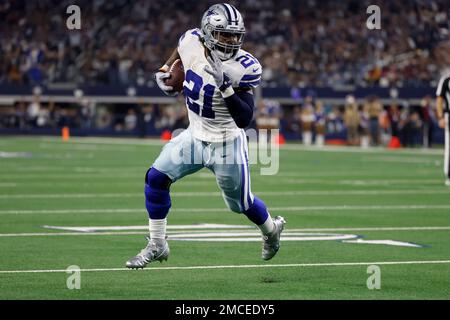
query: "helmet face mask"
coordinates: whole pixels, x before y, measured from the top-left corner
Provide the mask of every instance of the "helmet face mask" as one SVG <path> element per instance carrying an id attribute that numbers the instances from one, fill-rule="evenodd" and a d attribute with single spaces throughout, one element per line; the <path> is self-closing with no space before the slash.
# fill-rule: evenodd
<path id="1" fill-rule="evenodd" d="M 213 37 L 216 41 L 215 46 L 214 44 L 214 49 L 218 55 L 222 60 L 227 60 L 235 56 L 241 47 L 243 43 L 243 39 L 246 32 L 240 32 L 224 30 L 214 30 L 212 33 Z"/>
<path id="2" fill-rule="evenodd" d="M 245 29 L 242 16 L 234 7 L 228 4 L 218 4 L 210 7 L 203 16 L 201 26 L 205 46 L 216 53 L 221 60 L 228 60 L 235 57 L 242 45 L 245 33 Z"/>

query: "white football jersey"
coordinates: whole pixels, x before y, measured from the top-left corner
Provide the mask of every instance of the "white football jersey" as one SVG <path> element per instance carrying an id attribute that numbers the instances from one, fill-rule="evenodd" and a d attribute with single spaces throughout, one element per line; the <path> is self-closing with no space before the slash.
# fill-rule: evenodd
<path id="1" fill-rule="evenodd" d="M 189 129 L 194 137 L 200 140 L 211 142 L 220 142 L 234 139 L 242 130 L 236 125 L 225 104 L 225 102 L 212 76 L 204 71 L 205 66 L 209 65 L 205 55 L 205 48 L 201 41 L 201 32 L 198 28 L 187 31 L 179 40 L 178 51 L 184 67 L 185 75 L 184 87 L 183 92 L 185 96 L 190 124 Z M 262 68 L 257 59 L 245 51 L 241 49 L 238 53 L 235 58 L 223 62 L 223 70 L 231 80 L 233 88 L 254 88 L 258 86 L 261 80 Z"/>

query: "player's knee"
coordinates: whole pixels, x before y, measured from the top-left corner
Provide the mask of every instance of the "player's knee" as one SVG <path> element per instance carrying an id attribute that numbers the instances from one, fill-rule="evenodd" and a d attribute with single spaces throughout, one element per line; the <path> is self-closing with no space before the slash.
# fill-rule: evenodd
<path id="1" fill-rule="evenodd" d="M 235 199 L 234 197 L 229 197 L 225 195 L 224 194 L 224 199 L 226 204 L 231 211 L 237 213 L 242 213 L 246 210 L 241 206 L 239 199 Z"/>
<path id="2" fill-rule="evenodd" d="M 169 190 L 171 182 L 170 178 L 168 176 L 154 168 L 150 168 L 147 172 L 145 179 L 145 187 L 144 191 L 147 204 L 153 205 L 157 205 L 170 206 L 170 195 Z"/>
<path id="3" fill-rule="evenodd" d="M 222 189 L 222 195 L 225 202 L 230 210 L 236 213 L 244 213 L 244 214 L 251 208 L 252 208 L 255 202 L 256 201 L 256 197 L 250 196 L 246 197 L 246 199 L 241 198 L 241 194 L 239 189 L 234 188 L 230 190 Z M 257 200 L 260 201 L 258 198 Z"/>
<path id="4" fill-rule="evenodd" d="M 149 186 L 151 188 L 149 189 L 164 190 L 169 190 L 170 186 L 172 182 L 170 178 L 165 174 L 152 167 L 147 172 L 145 176 L 145 184 Z"/>
<path id="5" fill-rule="evenodd" d="M 232 202 L 233 203 L 228 203 L 228 206 L 231 211 L 237 213 L 242 214 L 240 213 L 244 213 L 244 209 L 241 207 L 240 207 L 238 203 Z"/>
<path id="6" fill-rule="evenodd" d="M 171 202 L 169 189 L 171 181 L 169 177 L 166 175 L 151 167 L 147 172 L 145 179 L 145 187 L 144 191 L 145 195 L 146 207 L 149 214 L 150 218 L 155 219 L 162 219 L 166 217 L 169 210 L 171 206 Z"/>
<path id="7" fill-rule="evenodd" d="M 166 208 L 170 208 L 171 204 L 171 200 L 169 190 L 167 189 L 165 190 L 152 188 L 147 183 L 145 186 L 144 194 L 145 192 L 145 197 L 147 208 L 151 208 L 159 210 L 162 209 Z"/>

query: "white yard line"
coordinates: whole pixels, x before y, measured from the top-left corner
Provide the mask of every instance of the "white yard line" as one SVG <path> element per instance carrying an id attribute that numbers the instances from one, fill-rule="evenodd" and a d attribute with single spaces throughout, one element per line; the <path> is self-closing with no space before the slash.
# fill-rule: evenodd
<path id="1" fill-rule="evenodd" d="M 125 145 L 130 146 L 128 145 L 141 146 L 163 146 L 166 142 L 156 139 L 137 139 L 129 138 L 131 139 L 117 138 L 104 138 L 82 137 L 71 137 L 69 142 L 63 142 L 60 138 L 44 137 L 45 138 L 40 137 L 39 140 L 42 142 L 46 142 L 62 144 L 71 144 L 75 143 L 80 144 L 117 145 Z"/>
<path id="2" fill-rule="evenodd" d="M 55 193 L 57 194 L 18 194 L 6 195 L 4 194 L 0 195 L 0 199 L 44 199 L 67 198 L 121 198 L 140 197 L 144 197 L 143 193 L 93 193 L 89 194 L 81 193 L 69 193 L 61 194 Z M 211 192 L 210 195 L 216 195 L 221 193 L 215 192 L 217 193 Z M 183 195 L 183 192 L 181 192 L 180 197 L 185 196 L 190 196 L 188 195 Z"/>
<path id="3" fill-rule="evenodd" d="M 436 210 L 450 210 L 450 204 L 448 205 L 350 205 L 328 206 L 304 206 L 282 207 L 270 207 L 271 211 L 303 212 L 306 211 L 344 211 L 367 210 L 381 211 L 388 210 L 427 210 L 431 209 Z M 142 208 L 124 208 L 122 209 L 60 209 L 38 210 L 0 210 L 0 215 L 41 214 L 73 214 L 96 213 L 141 213 L 146 211 Z M 173 208 L 170 212 L 192 212 L 196 213 L 211 212 L 231 212 L 225 208 Z"/>
<path id="4" fill-rule="evenodd" d="M 139 179 L 140 177 L 143 182 L 145 172 L 142 174 L 135 173 L 135 174 L 121 172 L 119 169 L 119 172 L 109 173 L 83 173 L 69 172 L 65 174 L 49 174 L 43 171 L 42 174 L 21 174 L 19 171 L 16 175 L 6 174 L 2 174 L 1 178 L 4 179 L 13 180 L 14 183 L 16 180 L 43 179 L 60 179 L 64 180 L 83 179 L 92 179 L 96 178 L 107 179 L 123 179 L 127 178 L 132 179 Z"/>
<path id="5" fill-rule="evenodd" d="M 392 150 L 380 147 L 374 147 L 366 149 L 356 147 L 340 146 L 325 146 L 320 148 L 312 146 L 313 147 L 307 147 L 302 145 L 296 144 L 287 144 L 281 146 L 280 150 L 308 152 L 325 152 L 350 153 L 373 154 L 380 154 L 397 155 L 401 154 L 408 155 L 419 155 L 424 156 L 443 155 L 444 150 L 438 149 L 400 149 Z M 251 145 L 252 148 L 255 145 Z"/>
<path id="6" fill-rule="evenodd" d="M 450 230 L 450 226 L 426 226 L 424 227 L 351 227 L 329 228 L 314 228 L 292 229 L 287 229 L 285 230 L 300 232 L 307 232 L 312 231 L 316 232 L 339 231 L 446 231 Z"/>
<path id="7" fill-rule="evenodd" d="M 324 146 L 320 148 L 312 146 L 311 147 L 307 147 L 300 144 L 287 144 L 280 146 L 280 150 L 299 151 L 324 152 L 338 152 L 361 153 L 366 153 L 370 154 L 377 153 L 384 153 L 392 155 L 394 154 L 425 155 L 442 155 L 444 150 L 438 149 L 401 149 L 392 150 L 380 147 L 374 148 L 364 149 L 356 147 L 340 146 Z M 82 137 L 72 137 L 68 143 L 63 141 L 59 138 L 46 137 L 44 138 L 40 137 L 39 141 L 44 142 L 48 142 L 61 144 L 80 143 L 78 144 L 120 145 L 157 146 L 162 146 L 166 143 L 158 139 L 138 139 L 104 138 Z M 254 148 L 255 144 L 251 143 L 249 148 Z"/>
<path id="8" fill-rule="evenodd" d="M 148 168 L 141 166 L 108 166 L 107 168 L 91 167 L 49 166 L 32 166 L 27 168 L 27 174 L 37 175 L 41 176 L 51 174 L 59 175 L 64 174 L 68 176 L 76 174 L 89 173 L 111 175 L 111 171 L 122 175 L 134 174 L 144 174 Z M 371 171 L 342 171 L 344 170 L 334 171 L 305 172 L 300 169 L 296 171 L 288 171 L 284 170 L 278 173 L 273 177 L 296 177 L 300 178 L 333 177 L 363 176 L 367 178 L 378 178 L 381 172 Z M 416 178 L 422 176 L 428 178 L 436 172 L 434 168 L 414 170 L 414 174 L 408 173 L 395 173 L 395 178 Z M 5 173 L 12 177 L 21 177 L 23 174 L 23 169 L 11 164 L 4 164 L 0 170 L 3 178 Z M 214 173 L 205 170 L 188 177 L 193 180 L 202 179 L 214 179 Z M 254 177 L 261 178 L 272 177 L 274 176 L 265 176 L 259 175 L 259 171 L 255 169 Z"/>
<path id="9" fill-rule="evenodd" d="M 450 204 L 448 205 L 352 205 L 330 206 L 308 206 L 286 207 L 271 207 L 270 210 L 279 211 L 308 211 L 312 210 L 317 211 L 325 211 L 358 210 L 420 210 L 425 210 L 432 209 L 445 210 L 450 209 Z"/>
<path id="10" fill-rule="evenodd" d="M 214 265 L 192 266 L 168 267 L 156 267 L 150 266 L 149 268 L 143 269 L 143 271 L 162 270 L 196 270 L 227 269 L 245 269 L 268 268 L 309 267 L 328 267 L 351 266 L 383 265 L 419 265 L 442 264 L 450 264 L 450 260 L 430 260 L 428 261 L 386 261 L 364 262 L 343 262 L 321 263 L 307 263 L 285 264 L 247 265 Z M 70 273 L 74 272 L 66 269 L 42 269 L 40 270 L 0 270 L 0 274 L 12 274 L 35 273 Z M 80 272 L 100 272 L 123 271 L 133 272 L 133 271 L 124 267 L 120 268 L 102 268 L 80 269 Z"/>
<path id="11" fill-rule="evenodd" d="M 254 193 L 263 196 L 331 196 L 354 195 L 365 195 L 369 196 L 388 195 L 398 195 L 449 194 L 450 196 L 450 190 L 444 189 L 439 189 L 437 190 L 325 190 L 287 191 L 281 191 L 277 192 L 269 191 L 254 191 Z M 0 195 L 0 199 L 33 199 L 40 198 L 44 199 L 59 198 L 120 198 L 143 197 L 143 193 L 60 193 L 53 194 L 4 194 Z M 218 191 L 216 192 L 171 192 L 171 195 L 177 197 L 202 197 L 219 196 L 222 194 Z"/>
<path id="12" fill-rule="evenodd" d="M 17 185 L 17 183 L 0 183 L 0 188 L 7 188 L 16 187 Z M 0 197 L 2 196 L 4 195 L 0 195 Z"/>
<path id="13" fill-rule="evenodd" d="M 105 138 L 72 137 L 69 142 L 64 142 L 58 137 L 38 137 L 37 140 L 46 147 L 54 148 L 56 146 L 65 148 L 67 147 L 73 150 L 75 145 L 92 145 L 93 148 L 87 149 L 93 151 L 97 145 L 101 147 L 98 149 L 106 148 L 102 151 L 109 151 L 108 145 L 125 146 L 129 148 L 135 146 L 149 147 L 152 146 L 161 147 L 166 143 L 157 139 L 135 139 Z M 314 146 L 308 147 L 298 144 L 287 144 L 280 146 L 280 151 L 311 152 L 322 152 L 345 153 L 375 154 L 398 155 L 431 156 L 440 156 L 443 154 L 443 150 L 439 149 L 401 149 L 392 150 L 380 147 L 364 149 L 356 147 L 340 146 L 326 146 L 318 148 Z M 11 137 L 10 141 L 19 140 L 30 140 L 31 137 L 22 138 L 20 137 Z M 110 151 L 130 151 L 123 148 L 121 149 L 110 148 Z M 251 150 L 256 148 L 256 144 L 251 142 L 249 146 Z M 44 144 L 48 142 L 48 146 Z"/>
<path id="14" fill-rule="evenodd" d="M 15 237 L 42 237 L 51 236 L 49 237 L 56 236 L 77 236 L 90 235 L 94 236 L 111 235 L 133 235 L 148 234 L 148 232 L 142 231 L 124 231 L 122 232 L 55 232 L 49 233 L 51 232 L 43 233 L 18 233 L 0 234 L 0 238 Z"/>
<path id="15" fill-rule="evenodd" d="M 53 151 L 69 151 L 74 152 L 81 151 L 104 152 L 135 152 L 139 149 L 134 145 L 129 145 L 125 146 L 125 145 L 116 146 L 100 145 L 101 146 L 90 144 L 77 144 L 57 145 L 49 143 L 39 143 L 38 146 L 41 149 L 49 149 Z"/>
<path id="16" fill-rule="evenodd" d="M 137 231 L 148 230 L 148 225 L 128 226 L 58 226 L 44 225 L 41 227 L 48 229 L 68 231 L 83 232 L 115 231 Z M 188 231 L 199 230 L 205 232 L 205 230 L 221 230 L 225 229 L 231 232 L 230 229 L 255 229 L 257 228 L 250 225 L 240 225 L 220 224 L 200 223 L 202 224 L 178 225 L 169 224 L 166 228 L 170 232 L 180 232 L 180 230 L 190 230 Z"/>
<path id="17" fill-rule="evenodd" d="M 427 187 L 431 187 L 435 188 L 441 192 L 445 189 L 450 194 L 450 188 L 444 189 L 443 179 L 395 179 L 391 180 L 379 179 L 329 179 L 303 178 L 298 179 L 292 178 L 281 178 L 276 176 L 262 176 L 254 175 L 255 185 L 263 184 L 272 186 L 276 190 L 276 186 L 283 185 L 289 186 L 294 189 L 297 186 L 303 186 L 308 187 L 312 184 L 317 184 L 337 187 L 344 186 L 354 186 L 389 187 L 393 188 L 398 185 L 405 186 L 415 189 Z M 143 179 L 144 175 L 140 174 L 128 174 L 124 173 L 105 175 L 107 174 L 78 174 L 56 175 L 5 175 L 1 175 L 3 183 L 19 183 L 25 186 L 36 185 L 41 185 L 40 183 L 43 179 L 57 182 L 55 183 L 67 182 L 64 185 L 82 184 L 93 181 L 93 185 L 99 185 L 97 179 L 104 180 L 100 185 L 107 185 L 106 181 L 119 185 L 140 184 Z M 200 180 L 192 179 L 184 180 L 179 183 L 179 187 L 196 186 L 201 186 L 216 187 L 216 181 L 212 176 L 209 180 L 204 179 Z M 48 185 L 48 183 L 42 183 L 42 187 Z"/>
<path id="18" fill-rule="evenodd" d="M 375 162 L 379 163 L 386 162 L 396 163 L 407 164 L 426 164 L 436 166 L 441 165 L 441 160 L 434 159 L 418 158 L 403 157 L 389 156 L 376 156 L 374 157 L 365 157 L 361 159 L 364 162 Z"/>
<path id="19" fill-rule="evenodd" d="M 380 176 L 381 172 L 355 172 L 358 175 L 362 175 L 365 177 L 359 178 L 355 177 L 350 179 L 348 177 L 354 175 L 354 172 L 312 172 L 305 173 L 301 171 L 282 171 L 273 175 L 261 175 L 257 167 L 254 167 L 252 171 L 254 177 L 260 179 L 267 181 L 276 180 L 276 181 L 323 182 L 358 181 L 372 182 L 373 181 L 385 181 L 390 183 L 401 182 L 410 182 L 414 183 L 429 182 L 443 182 L 439 177 L 432 178 L 436 175 L 433 170 L 423 172 L 421 175 L 416 174 L 413 176 L 405 174 L 398 176 L 393 172 L 391 179 L 386 179 Z M 16 183 L 15 179 L 19 180 L 36 179 L 69 179 L 92 178 L 112 178 L 116 179 L 127 178 L 143 178 L 146 170 L 143 166 L 142 170 L 137 169 L 129 170 L 120 168 L 108 170 L 102 169 L 98 170 L 84 169 L 80 168 L 76 170 L 72 169 L 64 170 L 32 171 L 25 173 L 12 167 L 10 170 L 0 171 L 2 182 L 11 183 Z M 215 175 L 205 170 L 185 178 L 190 181 L 199 182 L 208 179 L 215 180 Z M 3 181 L 8 179 L 14 181 Z"/>
<path id="20" fill-rule="evenodd" d="M 359 176 L 363 176 L 367 178 L 371 177 L 375 178 L 379 178 L 381 173 L 385 173 L 380 171 L 345 171 L 341 170 L 337 171 L 324 171 L 322 170 L 318 172 L 306 172 L 300 169 L 296 171 L 288 171 L 284 170 L 276 174 L 275 177 L 290 177 L 288 178 L 296 177 L 300 178 L 323 177 L 338 177 Z M 413 174 L 409 173 L 401 173 L 395 172 L 395 178 L 416 178 L 421 176 L 429 178 L 431 176 L 436 173 L 434 168 L 427 169 L 423 168 L 419 170 L 415 170 Z M 195 177 L 213 177 L 213 173 L 202 172 L 195 175 Z M 261 177 L 267 177 L 257 174 L 254 176 Z"/>
<path id="21" fill-rule="evenodd" d="M 6 215 L 11 214 L 15 215 L 30 214 L 76 214 L 107 213 L 131 213 L 135 212 L 137 213 L 141 213 L 145 212 L 145 209 L 139 208 L 129 208 L 125 209 L 61 209 L 39 210 L 0 210 L 0 215 Z"/>
<path id="22" fill-rule="evenodd" d="M 63 236 L 78 236 L 91 235 L 95 236 L 102 235 L 131 235 L 148 234 L 148 226 L 125 226 L 121 227 L 117 226 L 107 227 L 103 226 L 101 227 L 88 227 L 92 229 L 98 228 L 100 229 L 95 231 L 59 232 L 22 233 L 0 233 L 0 237 L 30 237 Z M 307 228 L 293 229 L 287 228 L 286 233 L 297 232 L 348 232 L 367 231 L 372 232 L 395 231 L 450 231 L 450 226 L 444 226 L 440 227 L 432 226 L 426 227 L 359 227 L 323 228 Z M 243 225 L 237 230 L 232 229 L 226 230 L 228 234 L 242 232 L 242 229 L 252 228 L 251 226 Z M 191 230 L 192 226 L 187 225 L 186 228 L 191 233 L 206 235 L 210 231 L 200 230 L 199 231 Z M 169 239 L 172 234 L 178 234 L 186 230 L 176 231 L 168 230 Z M 111 230 L 124 230 L 122 231 L 109 231 Z M 82 227 L 71 227 L 75 229 Z M 220 229 L 229 229 L 227 228 L 217 228 Z M 183 228 L 174 228 L 178 230 Z M 184 233 L 183 236 L 187 236 Z"/>

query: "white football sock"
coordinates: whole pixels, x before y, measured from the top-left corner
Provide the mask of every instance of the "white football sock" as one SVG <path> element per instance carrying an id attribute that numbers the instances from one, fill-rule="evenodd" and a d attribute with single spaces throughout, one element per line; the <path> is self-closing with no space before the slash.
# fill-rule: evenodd
<path id="1" fill-rule="evenodd" d="M 163 218 L 165 219 L 149 219 L 149 226 L 150 238 L 151 240 L 155 240 L 155 242 L 160 242 L 165 239 L 166 235 L 166 232 L 167 218 Z"/>
<path id="2" fill-rule="evenodd" d="M 316 145 L 319 146 L 324 146 L 324 136 L 322 135 L 316 135 Z"/>
<path id="3" fill-rule="evenodd" d="M 270 215 L 269 213 L 267 220 L 261 225 L 258 225 L 258 227 L 261 231 L 263 235 L 272 234 L 275 229 L 275 225 Z"/>
<path id="4" fill-rule="evenodd" d="M 304 145 L 310 146 L 312 143 L 312 132 L 310 131 L 307 131 L 303 132 L 303 141 Z"/>
<path id="5" fill-rule="evenodd" d="M 361 147 L 364 148 L 368 148 L 369 146 L 369 137 L 367 136 L 362 136 L 361 139 Z"/>

